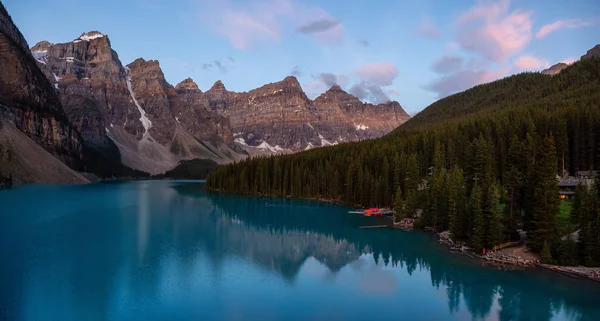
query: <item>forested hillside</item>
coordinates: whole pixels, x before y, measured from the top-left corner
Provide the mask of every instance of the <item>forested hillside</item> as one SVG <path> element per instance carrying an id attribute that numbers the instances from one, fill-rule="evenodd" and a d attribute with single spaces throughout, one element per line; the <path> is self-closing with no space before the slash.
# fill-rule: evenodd
<path id="1" fill-rule="evenodd" d="M 569 172 L 593 169 L 599 164 L 600 106 L 600 58 L 591 58 L 576 63 L 555 76 L 527 73 L 512 76 L 492 83 L 479 86 L 436 102 L 392 133 L 379 139 L 317 149 L 293 155 L 253 159 L 223 167 L 208 177 L 207 188 L 215 191 L 298 197 L 315 197 L 335 199 L 348 203 L 365 206 L 395 206 L 398 216 L 413 216 L 422 211 L 422 224 L 439 231 L 449 229 L 454 238 L 468 240 L 474 249 L 488 248 L 508 241 L 520 227 L 527 231 L 529 243 L 534 249 L 552 248 L 552 254 L 558 257 L 559 245 L 554 219 L 559 211 L 558 187 L 556 177 L 564 168 Z M 600 244 L 598 223 L 588 233 L 594 236 L 593 244 Z M 587 264 L 600 264 L 600 256 L 597 251 L 588 258 Z M 598 209 L 587 214 L 590 222 L 598 220 Z"/>

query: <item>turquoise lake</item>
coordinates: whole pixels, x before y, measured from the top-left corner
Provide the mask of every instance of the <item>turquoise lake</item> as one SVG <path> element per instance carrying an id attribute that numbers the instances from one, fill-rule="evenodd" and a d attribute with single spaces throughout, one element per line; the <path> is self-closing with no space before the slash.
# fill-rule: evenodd
<path id="1" fill-rule="evenodd" d="M 313 201 L 212 194 L 204 192 L 202 183 L 178 181 L 96 182 L 85 185 L 26 185 L 0 193 L 0 320 L 353 320 L 600 320 L 600 284 L 570 278 L 539 270 L 505 271 L 448 251 L 431 234 L 387 229 L 359 229 L 360 225 L 377 225 L 378 219 L 347 215 L 348 208 Z"/>

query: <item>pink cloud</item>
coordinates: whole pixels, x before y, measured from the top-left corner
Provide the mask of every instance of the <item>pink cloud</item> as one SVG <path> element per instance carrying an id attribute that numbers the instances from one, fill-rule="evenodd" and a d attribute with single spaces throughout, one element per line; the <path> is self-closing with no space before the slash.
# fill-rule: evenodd
<path id="1" fill-rule="evenodd" d="M 390 90 L 387 91 L 387 92 L 389 95 L 398 96 L 400 95 L 400 92 L 398 90 L 392 89 Z"/>
<path id="2" fill-rule="evenodd" d="M 453 52 L 459 49 L 459 44 L 455 42 L 449 42 L 444 46 L 444 50 L 448 52 Z"/>
<path id="3" fill-rule="evenodd" d="M 226 0 L 214 1 L 203 0 L 197 3 L 198 19 L 215 33 L 224 36 L 235 49 L 247 50 L 254 46 L 260 44 L 277 42 L 281 40 L 285 33 L 319 20 L 336 20 L 324 10 L 315 6 L 311 6 L 291 0 L 257 0 L 234 4 Z M 343 42 L 345 32 L 342 24 L 338 23 L 330 29 L 313 34 L 316 40 L 324 44 L 338 44 Z"/>
<path id="4" fill-rule="evenodd" d="M 570 57 L 568 58 L 567 58 L 561 61 L 561 62 L 566 64 L 569 65 L 573 64 L 574 63 L 580 59 L 574 57 Z"/>
<path id="5" fill-rule="evenodd" d="M 445 76 L 427 85 L 424 88 L 430 91 L 437 93 L 440 98 L 465 90 L 477 85 L 490 82 L 506 75 L 508 70 L 505 68 L 499 70 L 491 71 L 481 69 L 471 70 L 464 69 Z"/>
<path id="6" fill-rule="evenodd" d="M 501 61 L 521 51 L 531 41 L 532 27 L 531 12 L 524 12 L 517 10 L 510 10 L 510 0 L 502 0 L 497 2 L 482 1 L 478 1 L 477 4 L 458 18 L 458 22 L 460 26 L 458 39 L 458 43 L 462 49 L 474 52 L 489 60 L 496 61 Z"/>
<path id="7" fill-rule="evenodd" d="M 514 64 L 516 71 L 523 71 L 527 70 L 532 71 L 544 69 L 550 66 L 549 61 L 535 56 L 524 55 L 519 57 Z"/>
<path id="8" fill-rule="evenodd" d="M 366 64 L 361 66 L 356 69 L 356 75 L 364 82 L 375 84 L 381 86 L 387 86 L 392 84 L 394 80 L 398 75 L 398 71 L 396 67 L 391 63 L 387 62 L 380 62 L 378 63 L 374 63 Z"/>
<path id="9" fill-rule="evenodd" d="M 442 34 L 435 24 L 429 16 L 424 16 L 421 20 L 419 27 L 415 30 L 416 34 L 417 34 L 424 37 L 434 39 L 440 39 L 442 38 Z"/>
<path id="10" fill-rule="evenodd" d="M 561 29 L 573 29 L 593 25 L 597 23 L 597 21 L 591 20 L 573 19 L 568 20 L 559 20 L 553 23 L 549 24 L 543 25 L 540 29 L 536 34 L 536 38 L 540 39 L 545 37 L 552 32 Z"/>
<path id="11" fill-rule="evenodd" d="M 360 66 L 354 71 L 359 81 L 350 88 L 350 93 L 362 100 L 367 100 L 376 103 L 383 103 L 389 101 L 388 95 L 383 87 L 390 86 L 398 76 L 398 70 L 392 63 L 386 62 L 380 62 L 376 63 L 371 63 Z"/>
<path id="12" fill-rule="evenodd" d="M 319 79 L 314 79 L 303 86 L 303 88 L 309 98 L 313 99 L 319 95 L 327 90 L 328 90 L 328 86 L 322 80 L 318 78 Z"/>

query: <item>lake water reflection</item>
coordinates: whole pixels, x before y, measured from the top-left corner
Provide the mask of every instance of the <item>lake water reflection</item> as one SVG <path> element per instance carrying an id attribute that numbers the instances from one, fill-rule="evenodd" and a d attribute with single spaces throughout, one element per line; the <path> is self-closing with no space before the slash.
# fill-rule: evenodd
<path id="1" fill-rule="evenodd" d="M 448 251 L 438 245 L 431 234 L 383 229 L 359 229 L 358 226 L 376 224 L 373 219 L 348 215 L 347 208 L 310 201 L 210 194 L 203 192 L 201 183 L 173 181 L 101 182 L 85 185 L 31 185 L 0 193 L 1 212 L 0 217 L 0 320 L 296 320 L 367 320 L 380 319 L 433 320 L 600 320 L 600 287 L 592 282 L 575 280 L 542 271 L 501 271 Z"/>

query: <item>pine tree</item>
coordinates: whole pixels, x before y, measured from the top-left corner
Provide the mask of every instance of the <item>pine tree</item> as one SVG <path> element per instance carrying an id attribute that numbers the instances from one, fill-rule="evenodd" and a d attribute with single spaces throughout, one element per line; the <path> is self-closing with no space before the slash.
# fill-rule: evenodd
<path id="1" fill-rule="evenodd" d="M 396 191 L 400 186 L 401 188 L 401 164 L 399 155 L 397 152 L 394 154 L 393 163 L 393 169 L 394 173 L 393 182 L 393 190 Z"/>
<path id="2" fill-rule="evenodd" d="M 493 167 L 493 155 L 494 157 L 493 147 L 486 137 L 481 134 L 473 142 L 472 147 L 474 155 L 473 156 L 473 177 L 478 178 L 478 184 L 481 186 L 482 190 L 486 190 L 493 181 L 494 174 Z"/>
<path id="3" fill-rule="evenodd" d="M 392 190 L 390 188 L 390 173 L 389 164 L 387 156 L 384 156 L 382 167 L 380 181 L 381 179 L 380 185 L 381 203 L 385 206 L 391 205 Z"/>
<path id="4" fill-rule="evenodd" d="M 553 264 L 553 261 L 550 247 L 547 241 L 544 241 L 541 253 L 541 262 L 545 264 Z"/>
<path id="5" fill-rule="evenodd" d="M 521 208 L 520 203 L 521 199 L 520 195 L 522 190 L 523 182 L 523 174 L 520 169 L 521 164 L 522 166 L 521 143 L 516 135 L 510 139 L 507 161 L 507 172 L 505 175 L 505 183 L 507 190 L 507 200 L 505 208 L 506 217 L 505 221 L 508 228 L 514 231 L 517 229 L 517 225 L 521 218 Z"/>
<path id="6" fill-rule="evenodd" d="M 562 241 L 559 246 L 558 251 L 559 258 L 558 258 L 560 265 L 571 266 L 576 266 L 578 263 L 577 251 L 577 247 L 576 243 L 570 235 L 569 235 L 566 240 Z"/>
<path id="7" fill-rule="evenodd" d="M 399 222 L 405 218 L 406 217 L 405 208 L 405 203 L 403 198 L 402 191 L 400 187 L 398 187 L 395 194 L 394 215 L 394 220 L 395 222 Z"/>
<path id="8" fill-rule="evenodd" d="M 449 229 L 453 239 L 463 239 L 467 237 L 468 231 L 468 224 L 465 211 L 465 193 L 466 189 L 464 179 L 463 172 L 461 168 L 455 166 L 453 168 L 448 176 L 448 211 Z"/>
<path id="9" fill-rule="evenodd" d="M 469 204 L 469 215 L 472 219 L 472 226 L 470 239 L 471 246 L 477 251 L 478 251 L 484 248 L 485 229 L 482 208 L 482 194 L 481 189 L 476 182 L 471 194 Z"/>
<path id="10" fill-rule="evenodd" d="M 502 216 L 500 208 L 499 210 L 500 197 L 498 189 L 494 183 L 488 189 L 486 200 L 486 208 L 484 212 L 484 216 L 486 217 L 488 222 L 487 227 L 488 227 L 487 234 L 488 235 L 487 242 L 488 246 L 491 247 L 501 244 L 503 240 L 504 228 L 502 221 Z"/>
<path id="11" fill-rule="evenodd" d="M 556 234 L 555 223 L 554 219 L 559 212 L 559 197 L 558 182 L 556 178 L 557 172 L 556 152 L 553 138 L 550 136 L 543 140 L 543 146 L 539 150 L 536 160 L 536 164 L 533 182 L 534 186 L 533 196 L 531 200 L 532 209 L 532 214 L 531 229 L 527 231 L 529 244 L 533 249 L 541 250 L 545 242 L 551 243 Z"/>
<path id="12" fill-rule="evenodd" d="M 354 179 L 355 169 L 354 163 L 351 163 L 346 172 L 345 185 L 345 200 L 347 201 L 351 201 L 355 199 L 355 183 Z"/>

